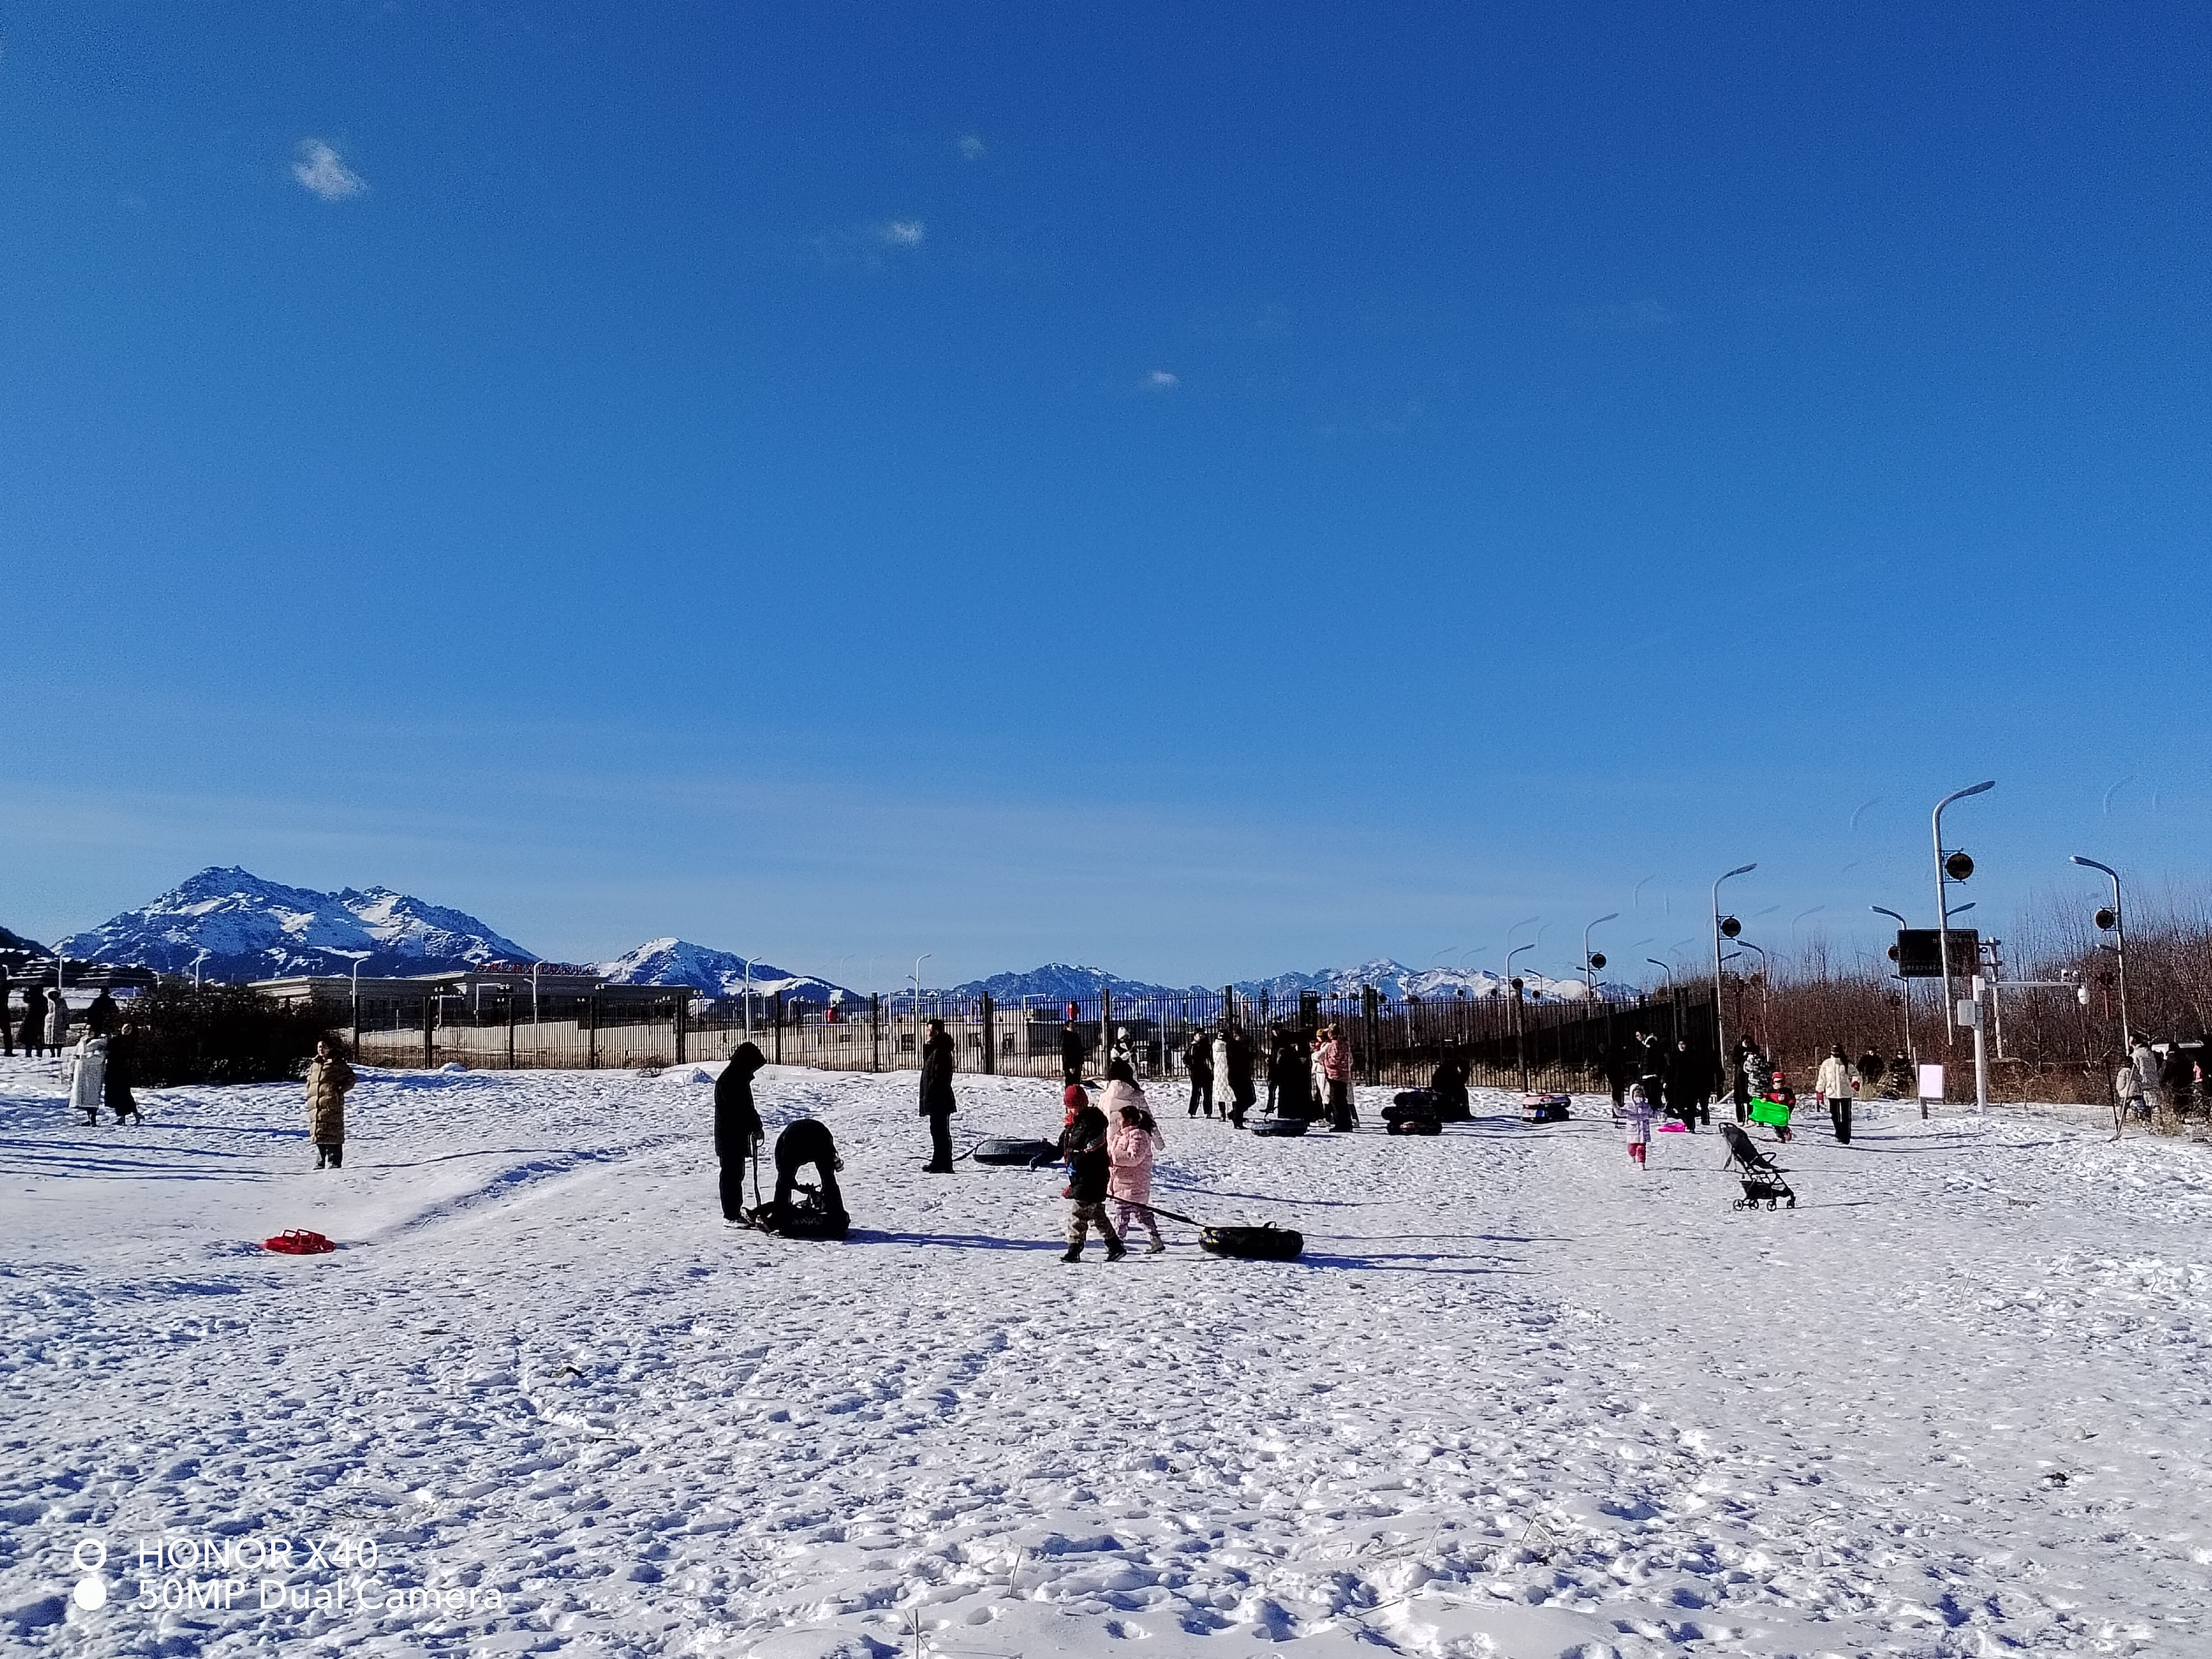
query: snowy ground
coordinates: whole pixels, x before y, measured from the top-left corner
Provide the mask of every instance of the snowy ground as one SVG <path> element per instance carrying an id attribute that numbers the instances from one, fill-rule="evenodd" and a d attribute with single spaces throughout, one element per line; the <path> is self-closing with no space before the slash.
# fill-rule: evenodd
<path id="1" fill-rule="evenodd" d="M 1305 1261 L 1270 1266 L 1203 1258 L 1181 1227 L 1167 1255 L 1063 1266 L 1054 1175 L 981 1169 L 929 1178 L 911 1078 L 765 1073 L 766 1115 L 820 1115 L 846 1146 L 855 1233 L 845 1244 L 782 1243 L 725 1226 L 714 1196 L 704 1075 L 374 1073 L 356 1097 L 347 1169 L 313 1175 L 295 1089 L 183 1090 L 151 1096 L 143 1128 L 73 1125 L 50 1066 L 0 1060 L 0 1650 L 57 1655 L 328 1652 L 1028 1656 L 1368 1652 L 1504 1656 L 2212 1654 L 2205 1309 L 2212 1295 L 2212 1156 L 2027 1115 L 1883 1117 L 1848 1151 L 1801 1131 L 1796 1212 L 1735 1212 L 1717 1137 L 1661 1136 L 1638 1176 L 1607 1121 L 1524 1128 L 1492 1097 L 1440 1140 L 1359 1135 L 1267 1142 L 1172 1115 L 1161 1199 L 1206 1218 L 1281 1218 L 1307 1232 Z M 961 1133 L 1053 1132 L 1058 1111 L 1036 1082 L 963 1079 Z M 249 1243 L 291 1225 L 343 1240 L 336 1255 L 286 1260 Z M 107 1604 L 76 1606 L 71 1586 L 97 1577 Z"/>

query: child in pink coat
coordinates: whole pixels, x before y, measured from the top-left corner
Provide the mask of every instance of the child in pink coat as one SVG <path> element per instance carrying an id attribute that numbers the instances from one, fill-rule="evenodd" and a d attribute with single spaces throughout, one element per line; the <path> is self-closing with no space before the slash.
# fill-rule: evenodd
<path id="1" fill-rule="evenodd" d="M 1117 1203 L 1118 1230 L 1127 1237 L 1133 1215 L 1139 1218 L 1151 1236 L 1147 1254 L 1162 1253 L 1166 1248 L 1155 1216 L 1148 1207 L 1155 1152 L 1164 1148 L 1165 1141 L 1133 1077 L 1118 1075 L 1127 1068 L 1118 1060 L 1109 1069 L 1103 1104 L 1109 1118 L 1108 1148 L 1110 1167 L 1107 1194 Z"/>
<path id="2" fill-rule="evenodd" d="M 1653 1109 L 1641 1082 L 1630 1085 L 1623 1109 L 1622 1116 L 1628 1152 L 1639 1168 L 1645 1167 L 1645 1160 L 1652 1131 Z"/>

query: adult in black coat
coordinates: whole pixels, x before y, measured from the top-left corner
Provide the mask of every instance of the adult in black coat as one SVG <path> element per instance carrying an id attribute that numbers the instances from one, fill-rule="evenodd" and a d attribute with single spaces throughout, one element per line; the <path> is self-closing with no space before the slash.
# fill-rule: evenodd
<path id="1" fill-rule="evenodd" d="M 744 1168 L 747 1158 L 754 1156 L 764 1132 L 752 1095 L 751 1079 L 766 1065 L 766 1058 L 757 1044 L 746 1041 L 734 1051 L 714 1087 L 714 1146 L 720 1166 L 720 1193 L 726 1219 L 734 1222 L 744 1219 Z"/>
<path id="2" fill-rule="evenodd" d="M 1192 1036 L 1184 1056 L 1190 1083 L 1188 1116 L 1197 1116 L 1202 1109 L 1209 1118 L 1212 1115 L 1214 1084 L 1211 1033 L 1200 1030 Z"/>
<path id="3" fill-rule="evenodd" d="M 1073 1017 L 1070 1016 L 1065 1022 L 1060 1036 L 1060 1048 L 1064 1085 L 1079 1085 L 1088 1051 L 1088 1045 Z"/>
<path id="4" fill-rule="evenodd" d="M 105 1102 L 118 1123 L 128 1118 L 143 1122 L 134 1095 L 137 1060 L 138 1038 L 133 1024 L 125 1021 L 116 1034 L 109 1038 L 104 1083 Z"/>
<path id="5" fill-rule="evenodd" d="M 34 981 L 25 986 L 26 1008 L 20 1028 L 21 1042 L 26 1057 L 37 1057 L 43 1054 L 46 1049 L 46 1006 L 42 999 L 39 984 Z"/>
<path id="6" fill-rule="evenodd" d="M 953 1092 L 954 1046 L 939 1018 L 928 1021 L 927 1036 L 921 1052 L 920 1114 L 929 1121 L 932 1145 L 932 1160 L 923 1167 L 926 1173 L 951 1174 L 955 1171 L 951 1146 L 950 1115 L 957 1109 Z"/>
<path id="7" fill-rule="evenodd" d="M 1247 1113 L 1258 1098 L 1254 1079 L 1254 1048 L 1250 1039 L 1241 1029 L 1232 1028 L 1227 1032 L 1227 1086 L 1231 1098 L 1231 1121 L 1234 1127 L 1243 1128 Z"/>
<path id="8" fill-rule="evenodd" d="M 98 995 L 87 1009 L 84 1022 L 94 1036 L 111 1036 L 121 1024 L 121 1008 L 106 988 L 102 988 Z"/>
<path id="9" fill-rule="evenodd" d="M 1269 1090 L 1273 1111 L 1278 1117 L 1311 1120 L 1316 1115 L 1312 1097 L 1310 1050 L 1296 1030 L 1279 1027 L 1273 1034 L 1269 1066 Z"/>
<path id="10" fill-rule="evenodd" d="M 1464 1121 L 1471 1115 L 1468 1084 L 1469 1061 L 1455 1047 L 1447 1047 L 1432 1076 L 1429 1091 L 1438 1117 L 1445 1121 Z"/>
<path id="11" fill-rule="evenodd" d="M 774 1203 L 776 1215 L 782 1216 L 792 1199 L 799 1170 L 811 1164 L 817 1173 L 821 1206 L 833 1216 L 842 1218 L 846 1216 L 835 1173 L 842 1165 L 830 1130 L 817 1119 L 801 1118 L 787 1125 L 780 1133 L 774 1149 L 776 1177 Z"/>
<path id="12" fill-rule="evenodd" d="M 2167 1111 L 2178 1115 L 2187 1112 L 2191 1105 L 2195 1091 L 2195 1065 L 2193 1054 L 2175 1042 L 2170 1044 L 2160 1069 L 2159 1082 L 2164 1104 Z"/>

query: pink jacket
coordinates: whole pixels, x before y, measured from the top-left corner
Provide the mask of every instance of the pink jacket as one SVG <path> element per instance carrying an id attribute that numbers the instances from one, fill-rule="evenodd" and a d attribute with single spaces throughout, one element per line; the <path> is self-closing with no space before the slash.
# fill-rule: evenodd
<path id="1" fill-rule="evenodd" d="M 1108 1192 L 1109 1198 L 1149 1203 L 1155 1151 L 1165 1147 L 1164 1137 L 1156 1129 L 1148 1133 L 1140 1127 L 1115 1122 L 1109 1130 L 1108 1146 L 1110 1165 Z"/>
<path id="2" fill-rule="evenodd" d="M 1321 1045 L 1319 1054 L 1324 1075 L 1333 1081 L 1347 1080 L 1349 1074 L 1349 1055 L 1348 1046 L 1339 1037 Z"/>

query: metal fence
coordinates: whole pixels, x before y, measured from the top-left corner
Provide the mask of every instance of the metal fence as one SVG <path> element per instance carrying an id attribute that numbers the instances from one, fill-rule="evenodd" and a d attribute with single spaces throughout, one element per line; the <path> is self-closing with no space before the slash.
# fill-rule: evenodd
<path id="1" fill-rule="evenodd" d="M 623 1068 L 720 1060 L 750 1039 L 774 1062 L 840 1072 L 915 1069 L 925 1025 L 943 1018 L 961 1072 L 1060 1079 L 1063 1032 L 1071 1006 L 1093 1076 L 1110 1050 L 1127 1049 L 1140 1078 L 1152 1082 L 1188 1081 L 1187 1053 L 1198 1036 L 1234 1026 L 1255 1039 L 1255 1079 L 1265 1083 L 1269 1030 L 1280 1027 L 1304 1036 L 1333 1025 L 1349 1044 L 1358 1080 L 1381 1085 L 1425 1085 L 1449 1053 L 1466 1058 L 1477 1086 L 1585 1089 L 1595 1086 L 1639 1053 L 1638 1032 L 1669 1045 L 1684 1039 L 1710 1073 L 1715 1024 L 1710 992 L 1686 989 L 1637 1000 L 1535 1002 L 1505 996 L 1390 1002 L 1373 993 L 1281 1002 L 1224 991 L 1127 999 L 1103 995 L 1001 1006 L 989 998 L 905 994 L 830 1009 L 771 998 L 707 1000 L 673 988 L 664 1000 L 546 998 L 535 1011 L 505 998 L 474 1005 L 459 995 L 362 1003 L 355 1028 L 356 1052 L 366 1063 L 404 1067 L 458 1063 L 474 1068 Z M 333 1009 L 333 1025 L 353 1024 L 353 1009 Z"/>

